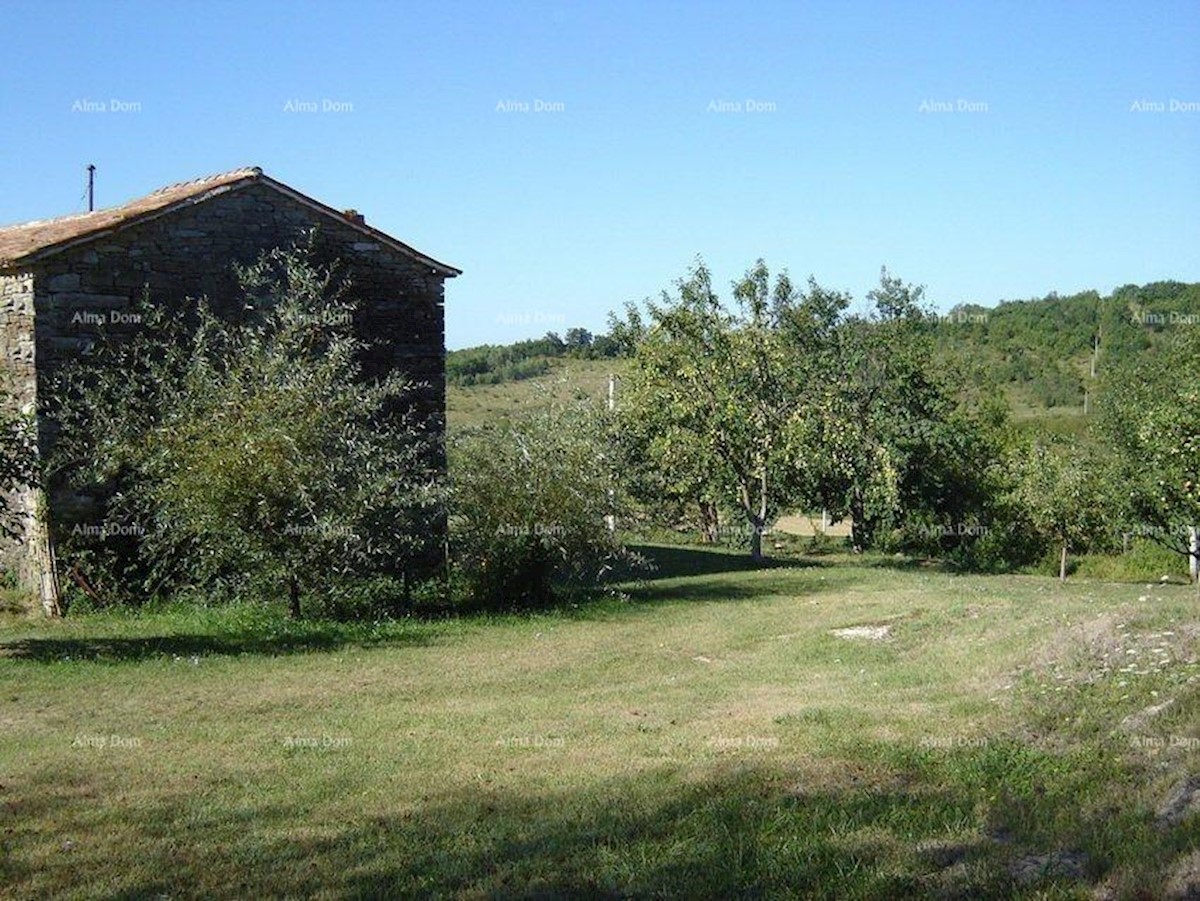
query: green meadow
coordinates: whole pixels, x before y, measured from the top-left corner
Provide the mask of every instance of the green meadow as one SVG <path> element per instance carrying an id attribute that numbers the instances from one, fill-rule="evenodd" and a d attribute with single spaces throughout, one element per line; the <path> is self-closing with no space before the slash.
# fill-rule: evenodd
<path id="1" fill-rule="evenodd" d="M 290 621 L 275 607 L 163 608 L 137 614 L 97 613 L 48 622 L 8 614 L 0 628 L 0 800 L 3 822 L 0 892 L 12 897 L 817 897 L 1154 897 L 1194 888 L 1200 863 L 1196 766 L 1200 759 L 1200 619 L 1191 587 L 956 575 L 890 557 L 798 557 L 751 569 L 741 555 L 683 547 L 644 547 L 658 569 L 593 601 L 534 615 L 354 623 Z"/>

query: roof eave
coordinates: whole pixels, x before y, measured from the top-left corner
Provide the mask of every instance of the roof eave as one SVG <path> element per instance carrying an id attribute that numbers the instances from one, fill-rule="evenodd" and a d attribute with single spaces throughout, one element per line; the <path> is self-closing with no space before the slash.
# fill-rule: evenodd
<path id="1" fill-rule="evenodd" d="M 366 236 L 383 243 L 395 250 L 428 266 L 446 278 L 452 278 L 461 274 L 462 270 L 449 264 L 441 262 L 400 241 L 387 233 L 366 224 L 353 221 L 337 210 L 263 174 L 256 179 L 298 202 Z"/>
<path id="2" fill-rule="evenodd" d="M 94 242 L 108 236 L 173 213 L 180 209 L 209 200 L 223 193 L 242 189 L 254 183 L 262 183 L 323 215 L 331 218 L 431 268 L 444 278 L 452 278 L 461 274 L 462 270 L 428 256 L 380 230 L 348 219 L 340 212 L 266 175 L 259 173 L 215 187 L 210 190 L 187 197 L 156 210 L 133 216 L 114 225 L 45 246 L 24 255 L 7 260 L 0 260 L 0 272 L 27 267 L 71 248 Z"/>
<path id="3" fill-rule="evenodd" d="M 186 197 L 158 209 L 138 214 L 108 227 L 103 228 L 41 247 L 24 255 L 0 262 L 0 269 L 32 265 L 71 248 L 90 243 L 120 232 L 132 226 L 143 224 L 174 212 L 185 207 L 208 200 L 217 195 L 244 187 L 256 180 L 256 176 L 248 176 L 243 179 L 218 186 L 202 193 Z"/>

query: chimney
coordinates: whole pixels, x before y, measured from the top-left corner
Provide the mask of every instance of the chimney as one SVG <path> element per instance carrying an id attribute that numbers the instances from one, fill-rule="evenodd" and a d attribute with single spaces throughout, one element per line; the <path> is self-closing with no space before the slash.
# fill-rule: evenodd
<path id="1" fill-rule="evenodd" d="M 365 225 L 365 217 L 356 210 L 354 209 L 348 209 L 343 211 L 343 217 L 353 224 L 361 225 Z"/>

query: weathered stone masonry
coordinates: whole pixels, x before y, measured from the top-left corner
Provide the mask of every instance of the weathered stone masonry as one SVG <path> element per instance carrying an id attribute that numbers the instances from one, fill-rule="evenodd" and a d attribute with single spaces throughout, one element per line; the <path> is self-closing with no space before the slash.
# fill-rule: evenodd
<path id="1" fill-rule="evenodd" d="M 65 362 L 84 352 L 99 334 L 139 328 L 133 307 L 145 292 L 153 304 L 185 312 L 205 295 L 220 314 L 236 317 L 240 310 L 234 264 L 251 265 L 263 251 L 300 242 L 312 232 L 319 260 L 338 262 L 338 272 L 347 276 L 359 305 L 356 331 L 372 345 L 363 361 L 368 376 L 399 370 L 424 386 L 418 394 L 418 409 L 440 430 L 445 424 L 443 281 L 459 272 L 365 225 L 357 214 L 334 211 L 251 168 L 169 188 L 117 209 L 0 230 L 0 360 L 20 404 L 36 403 L 40 414 L 52 374 Z M 31 588 L 42 584 L 36 570 L 46 567 L 30 545 L 40 537 L 30 533 L 21 549 L 7 549 L 6 561 Z M 42 421 L 38 436 L 44 452 L 53 432 L 52 423 Z M 24 496 L 21 507 L 32 512 L 36 499 Z"/>

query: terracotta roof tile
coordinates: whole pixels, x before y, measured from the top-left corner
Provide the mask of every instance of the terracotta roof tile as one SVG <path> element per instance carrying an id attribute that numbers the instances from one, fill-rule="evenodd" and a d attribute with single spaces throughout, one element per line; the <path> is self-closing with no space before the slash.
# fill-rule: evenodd
<path id="1" fill-rule="evenodd" d="M 162 188 L 123 205 L 92 212 L 24 223 L 0 229 L 0 268 L 39 252 L 97 234 L 110 231 L 130 222 L 185 201 L 199 199 L 218 189 L 240 182 L 256 179 L 262 175 L 261 169 L 254 167 L 240 169 Z"/>
<path id="2" fill-rule="evenodd" d="M 24 223 L 0 229 L 0 269 L 32 261 L 38 256 L 51 253 L 73 243 L 91 240 L 135 222 L 163 213 L 183 204 L 198 202 L 218 192 L 258 180 L 290 196 L 321 214 L 348 222 L 354 228 L 432 267 L 447 278 L 460 274 L 460 270 L 425 255 L 392 237 L 358 220 L 347 219 L 345 215 L 263 174 L 259 167 L 247 167 L 165 187 L 123 205 L 93 212 Z"/>

